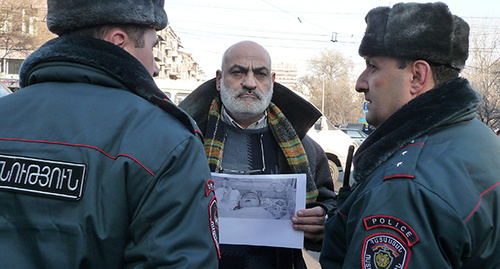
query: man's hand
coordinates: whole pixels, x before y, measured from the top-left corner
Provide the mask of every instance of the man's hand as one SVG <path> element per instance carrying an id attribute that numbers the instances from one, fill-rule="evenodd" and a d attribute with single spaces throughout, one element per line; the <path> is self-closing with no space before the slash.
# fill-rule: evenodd
<path id="1" fill-rule="evenodd" d="M 292 217 L 293 229 L 304 231 L 304 235 L 305 239 L 311 240 L 313 242 L 317 242 L 323 239 L 324 231 L 324 225 L 326 212 L 322 207 L 318 206 L 308 209 L 303 209 L 298 211 L 296 216 Z"/>

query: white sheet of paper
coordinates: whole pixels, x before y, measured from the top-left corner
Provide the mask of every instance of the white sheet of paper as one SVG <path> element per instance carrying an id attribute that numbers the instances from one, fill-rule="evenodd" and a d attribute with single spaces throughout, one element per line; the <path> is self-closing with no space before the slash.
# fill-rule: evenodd
<path id="1" fill-rule="evenodd" d="M 293 229 L 291 219 L 299 209 L 305 209 L 306 179 L 305 174 L 246 175 L 240 175 L 216 173 L 212 173 L 212 178 L 215 182 L 216 195 L 218 202 L 220 244 L 250 245 L 280 247 L 303 249 L 304 233 Z"/>

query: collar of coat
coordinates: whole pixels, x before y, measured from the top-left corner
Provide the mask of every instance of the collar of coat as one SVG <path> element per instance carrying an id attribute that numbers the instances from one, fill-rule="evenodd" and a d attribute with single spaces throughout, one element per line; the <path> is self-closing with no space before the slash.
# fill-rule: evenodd
<path id="1" fill-rule="evenodd" d="M 471 120 L 475 118 L 477 106 L 481 99 L 480 95 L 472 89 L 468 81 L 462 78 L 458 78 L 453 80 L 446 82 L 410 101 L 390 117 L 369 136 L 358 149 L 354 157 L 354 177 L 357 182 L 361 182 L 363 180 L 379 166 L 392 156 L 395 152 L 415 139 L 435 128 L 460 122 Z"/>
<path id="2" fill-rule="evenodd" d="M 292 125 L 301 140 L 303 139 L 307 132 L 322 114 L 314 105 L 279 83 L 274 83 L 272 102 L 281 110 L 286 118 Z M 184 110 L 193 117 L 200 128 L 203 132 L 206 130 L 208 115 L 212 102 L 219 93 L 216 88 L 216 79 L 214 78 L 201 85 L 183 100 L 179 105 Z"/>
<path id="3" fill-rule="evenodd" d="M 21 88 L 37 83 L 48 81 L 73 82 L 82 82 L 117 88 L 133 92 L 171 114 L 184 124 L 192 133 L 197 133 L 196 126 L 190 117 L 171 102 L 165 94 L 157 86 L 149 72 L 137 59 L 126 51 L 111 43 L 106 41 L 89 37 L 75 36 L 70 36 L 57 37 L 47 42 L 32 54 L 24 61 L 20 71 L 20 84 Z M 82 72 L 75 71 L 72 75 L 53 73 L 49 71 L 43 72 L 43 76 L 35 74 L 45 67 L 57 66 L 57 65 L 72 64 L 81 68 Z M 85 70 L 93 70 L 97 73 L 105 74 L 106 79 L 94 78 L 86 75 Z M 69 73 L 69 69 L 61 71 Z"/>
<path id="4" fill-rule="evenodd" d="M 117 80 L 122 84 L 124 88 L 145 97 L 156 95 L 165 99 L 166 96 L 156 85 L 152 77 L 144 66 L 134 57 L 126 51 L 111 43 L 103 40 L 88 37 L 76 36 L 63 36 L 51 40 L 47 42 L 25 60 L 20 71 L 20 86 L 24 87 L 37 82 L 31 76 L 37 69 L 40 64 L 55 62 L 66 62 L 80 64 L 94 68 Z"/>

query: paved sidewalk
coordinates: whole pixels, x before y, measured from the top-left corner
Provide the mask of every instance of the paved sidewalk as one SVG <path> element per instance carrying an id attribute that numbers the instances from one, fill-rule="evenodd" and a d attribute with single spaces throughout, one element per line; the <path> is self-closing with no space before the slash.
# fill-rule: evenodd
<path id="1" fill-rule="evenodd" d="M 306 263 L 308 269 L 321 269 L 321 267 L 318 261 L 319 257 L 319 253 L 317 252 L 309 252 L 304 249 L 302 250 L 304 259 Z"/>

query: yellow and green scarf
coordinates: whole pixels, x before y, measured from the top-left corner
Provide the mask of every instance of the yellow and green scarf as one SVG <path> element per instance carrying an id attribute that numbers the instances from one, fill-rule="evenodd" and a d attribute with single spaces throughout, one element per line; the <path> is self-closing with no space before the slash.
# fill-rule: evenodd
<path id="1" fill-rule="evenodd" d="M 295 130 L 291 124 L 286 118 L 278 107 L 271 102 L 267 110 L 268 114 L 268 124 L 282 151 L 293 173 L 297 174 L 302 173 L 306 174 L 307 179 L 306 194 L 306 203 L 315 202 L 318 195 L 318 191 L 313 179 L 304 147 Z M 206 153 L 211 171 L 215 171 L 220 164 L 222 157 L 224 130 L 218 126 L 222 124 L 221 113 L 221 102 L 218 96 L 212 102 L 208 116 L 206 135 L 204 144 Z"/>

